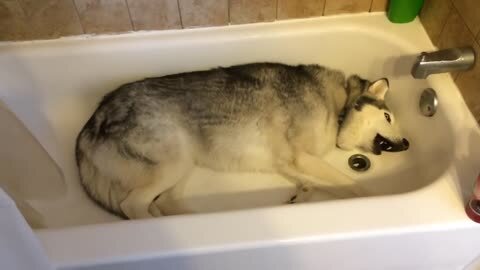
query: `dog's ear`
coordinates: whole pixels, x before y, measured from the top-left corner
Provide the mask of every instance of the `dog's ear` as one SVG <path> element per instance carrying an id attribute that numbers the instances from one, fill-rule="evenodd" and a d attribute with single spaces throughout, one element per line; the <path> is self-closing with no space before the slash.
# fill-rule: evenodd
<path id="1" fill-rule="evenodd" d="M 369 93 L 376 97 L 378 99 L 383 100 L 385 96 L 385 95 L 389 88 L 389 84 L 388 79 L 384 78 L 382 78 L 372 83 L 369 87 L 367 91 Z"/>

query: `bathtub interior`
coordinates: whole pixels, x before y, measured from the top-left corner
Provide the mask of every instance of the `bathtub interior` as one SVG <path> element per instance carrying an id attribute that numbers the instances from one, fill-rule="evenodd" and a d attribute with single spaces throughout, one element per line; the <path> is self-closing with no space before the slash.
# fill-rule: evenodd
<path id="1" fill-rule="evenodd" d="M 452 89 L 436 89 L 441 104 L 435 117 L 428 118 L 421 115 L 418 108 L 418 101 L 422 90 L 430 86 L 428 80 L 415 80 L 408 74 L 414 55 L 421 50 L 410 43 L 380 30 L 376 32 L 351 24 L 322 29 L 309 27 L 277 28 L 253 31 L 247 27 L 191 30 L 176 32 L 76 39 L 0 46 L 0 65 L 8 68 L 0 71 L 0 98 L 25 125 L 46 151 L 45 158 L 61 169 L 66 190 L 53 185 L 63 185 L 44 178 L 32 179 L 60 193 L 50 198 L 26 198 L 44 216 L 47 227 L 63 227 L 115 221 L 119 218 L 101 209 L 86 196 L 79 183 L 74 156 L 75 139 L 82 126 L 91 115 L 102 96 L 122 84 L 144 78 L 238 64 L 264 61 L 291 64 L 315 63 L 342 70 L 347 74 L 356 73 L 368 79 L 388 77 L 391 89 L 387 95 L 387 102 L 400 124 L 411 145 L 409 150 L 401 153 L 384 153 L 379 156 L 365 153 L 373 164 L 368 172 L 356 173 L 347 167 L 348 156 L 361 151 L 334 151 L 325 158 L 333 165 L 364 184 L 371 196 L 397 194 L 416 190 L 433 182 L 444 173 L 451 161 L 454 137 L 442 100 L 445 93 Z M 293 185 L 279 175 L 255 174 L 222 174 L 198 167 L 192 175 L 167 194 L 171 203 L 163 211 L 168 214 L 218 211 L 278 205 L 285 203 L 294 191 Z M 319 194 L 315 200 L 333 199 L 324 194 Z M 3 138 L 1 144 L 9 144 Z"/>

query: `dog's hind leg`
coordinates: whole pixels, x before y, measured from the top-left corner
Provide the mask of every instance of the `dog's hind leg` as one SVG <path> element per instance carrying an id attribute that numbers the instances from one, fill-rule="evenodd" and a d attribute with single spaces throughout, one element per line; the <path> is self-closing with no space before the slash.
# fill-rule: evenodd
<path id="1" fill-rule="evenodd" d="M 297 187 L 297 194 L 289 201 L 290 203 L 297 202 L 308 201 L 313 192 L 316 189 L 328 192 L 337 197 L 342 198 L 354 197 L 356 196 L 365 195 L 365 193 L 352 179 L 322 160 L 306 153 L 300 153 L 295 156 L 294 162 L 284 163 L 277 167 L 280 172 L 288 177 L 291 181 L 295 183 Z"/>
<path id="2" fill-rule="evenodd" d="M 364 193 L 362 189 L 358 188 L 358 184 L 351 178 L 321 159 L 307 153 L 301 152 L 296 155 L 295 160 L 295 166 L 302 172 L 308 175 L 314 176 L 317 180 L 318 183 L 326 186 L 339 187 L 350 187 L 353 193 L 357 195 L 361 195 Z"/>
<path id="3" fill-rule="evenodd" d="M 130 191 L 126 198 L 121 202 L 120 207 L 122 211 L 128 218 L 133 219 L 149 218 L 161 215 L 160 212 L 150 213 L 149 209 L 150 205 L 154 200 L 155 198 L 172 187 L 187 175 L 193 169 L 193 163 L 188 156 L 183 158 L 174 160 L 164 161 L 160 164 L 156 165 L 151 174 L 151 181 L 145 185 L 137 187 Z"/>
<path id="4" fill-rule="evenodd" d="M 289 203 L 302 202 L 308 201 L 315 190 L 319 190 L 327 192 L 333 195 L 338 198 L 344 198 L 353 197 L 357 195 L 348 188 L 344 188 L 326 183 L 323 183 L 318 179 L 314 176 L 306 174 L 299 170 L 295 165 L 291 164 L 284 164 L 280 165 L 278 171 L 283 175 L 289 180 L 296 185 L 297 191 L 295 195 L 288 201 Z"/>
<path id="5" fill-rule="evenodd" d="M 150 180 L 145 181 L 143 185 L 137 186 L 130 190 L 126 198 L 119 204 L 122 211 L 128 218 L 133 219 L 148 218 L 161 215 L 160 212 L 151 213 L 149 210 L 151 203 L 164 192 L 171 188 L 190 173 L 194 166 L 193 153 L 192 149 L 186 138 L 182 138 L 181 134 L 176 134 L 148 147 L 153 150 L 155 163 L 146 168 L 144 177 Z"/>

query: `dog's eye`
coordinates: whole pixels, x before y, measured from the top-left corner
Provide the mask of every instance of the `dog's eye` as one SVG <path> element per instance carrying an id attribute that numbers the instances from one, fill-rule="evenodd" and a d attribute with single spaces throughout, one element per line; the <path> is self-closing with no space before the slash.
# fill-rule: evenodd
<path id="1" fill-rule="evenodd" d="M 384 113 L 384 115 L 386 119 L 389 123 L 391 123 L 391 119 L 389 114 L 388 113 Z"/>

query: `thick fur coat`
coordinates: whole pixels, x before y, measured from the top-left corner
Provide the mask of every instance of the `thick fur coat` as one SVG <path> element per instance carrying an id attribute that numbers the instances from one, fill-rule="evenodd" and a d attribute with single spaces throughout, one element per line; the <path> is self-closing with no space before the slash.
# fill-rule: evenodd
<path id="1" fill-rule="evenodd" d="M 354 181 L 332 168 L 321 159 L 323 155 L 336 146 L 347 149 L 358 147 L 375 152 L 386 150 L 385 144 L 398 150 L 403 150 L 405 144 L 392 122 L 393 117 L 383 101 L 389 82 L 383 79 L 373 83 L 355 76 L 346 79 L 343 73 L 316 65 L 291 66 L 271 63 L 258 63 L 147 79 L 127 84 L 106 95 L 78 136 L 76 148 L 76 157 L 82 183 L 89 195 L 103 206 L 113 212 L 131 218 L 144 218 L 154 216 L 148 209 L 153 200 L 187 176 L 194 166 L 201 166 L 221 171 L 238 172 L 270 172 L 282 174 L 297 185 L 298 191 L 293 201 L 306 201 L 312 189 L 323 188 L 342 197 L 362 193 L 361 188 L 356 186 Z M 364 112 L 381 116 L 382 121 L 393 126 L 384 128 L 388 134 L 384 136 L 368 125 L 356 123 Z M 372 134 L 360 139 L 358 133 Z M 387 113 L 391 119 L 387 122 L 385 118 Z"/>

